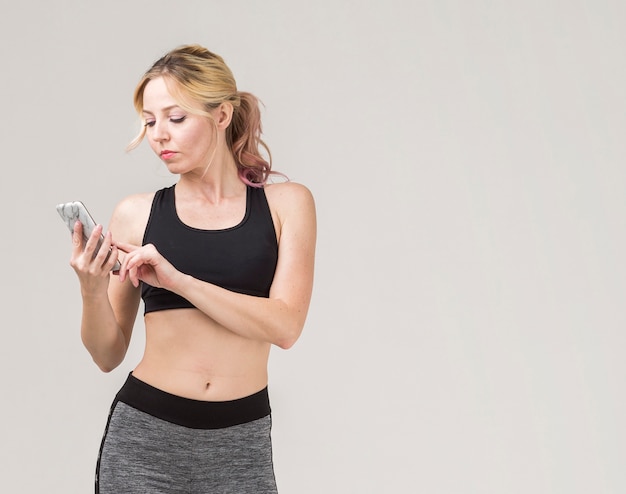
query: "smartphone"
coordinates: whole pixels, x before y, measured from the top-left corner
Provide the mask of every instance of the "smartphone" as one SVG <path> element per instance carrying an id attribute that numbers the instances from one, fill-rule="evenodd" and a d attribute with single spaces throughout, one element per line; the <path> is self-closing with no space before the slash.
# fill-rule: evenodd
<path id="1" fill-rule="evenodd" d="M 85 244 L 91 235 L 96 225 L 96 224 L 92 217 L 83 203 L 79 201 L 75 201 L 73 202 L 63 203 L 56 206 L 57 211 L 72 233 L 74 230 L 74 226 L 77 220 L 81 222 L 83 226 L 83 245 Z M 96 252 L 99 250 L 105 237 L 101 234 L 96 248 Z M 119 261 L 116 261 L 112 271 L 117 272 L 121 268 Z"/>

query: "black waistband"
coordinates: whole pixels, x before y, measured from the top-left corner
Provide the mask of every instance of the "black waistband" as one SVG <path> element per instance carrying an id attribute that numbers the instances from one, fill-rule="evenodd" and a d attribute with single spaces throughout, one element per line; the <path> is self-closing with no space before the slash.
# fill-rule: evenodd
<path id="1" fill-rule="evenodd" d="M 144 382 L 129 374 L 128 378 L 116 396 L 116 400 L 155 417 L 169 422 L 190 428 L 199 429 L 218 429 L 246 423 L 262 418 L 271 413 L 267 388 L 249 396 L 243 398 L 227 401 L 205 401 L 190 399 L 171 394 L 156 388 Z"/>

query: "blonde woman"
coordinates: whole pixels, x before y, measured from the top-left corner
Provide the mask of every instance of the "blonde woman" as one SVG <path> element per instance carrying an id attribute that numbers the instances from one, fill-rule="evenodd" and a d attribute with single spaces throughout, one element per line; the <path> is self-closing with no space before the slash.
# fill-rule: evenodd
<path id="1" fill-rule="evenodd" d="M 292 182 L 266 183 L 273 172 L 269 161 L 263 158 L 259 102 L 253 95 L 238 91 L 232 74 L 221 57 L 196 44 L 175 49 L 156 62 L 141 79 L 134 93 L 134 104 L 143 121 L 143 129 L 130 148 L 145 139 L 170 172 L 178 177 L 175 184 L 154 193 L 133 195 L 121 201 L 114 210 L 102 248 L 94 251 L 102 226 L 82 245 L 82 224 L 75 225 L 71 265 L 79 277 L 83 304 L 81 337 L 96 364 L 106 373 L 120 364 L 125 357 L 140 301 L 144 300 L 146 339 L 144 355 L 114 399 L 98 458 L 95 492 L 103 494 L 164 493 L 276 493 L 270 434 L 271 423 L 267 365 L 271 344 L 287 349 L 295 343 L 303 329 L 312 291 L 316 232 L 315 204 L 308 188 Z M 122 262 L 119 273 L 110 273 L 117 258 Z"/>

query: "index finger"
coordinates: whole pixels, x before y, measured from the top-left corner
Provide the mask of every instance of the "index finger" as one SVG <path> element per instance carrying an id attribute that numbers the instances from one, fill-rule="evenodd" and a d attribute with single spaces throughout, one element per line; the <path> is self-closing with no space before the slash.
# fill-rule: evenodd
<path id="1" fill-rule="evenodd" d="M 138 246 L 131 244 L 123 242 L 118 242 L 116 241 L 112 243 L 120 250 L 125 253 L 129 253 L 140 248 L 140 246 Z"/>

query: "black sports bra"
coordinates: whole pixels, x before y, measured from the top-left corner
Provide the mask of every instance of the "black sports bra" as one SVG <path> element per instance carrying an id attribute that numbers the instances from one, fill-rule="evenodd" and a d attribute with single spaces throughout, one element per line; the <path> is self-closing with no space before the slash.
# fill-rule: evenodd
<path id="1" fill-rule="evenodd" d="M 220 230 L 202 230 L 185 225 L 177 215 L 175 203 L 175 185 L 156 192 L 143 239 L 143 245 L 152 244 L 178 270 L 199 279 L 235 292 L 268 298 L 278 259 L 278 246 L 274 225 L 264 189 L 260 187 L 247 187 L 246 210 L 243 220 L 236 226 Z M 147 313 L 161 310 L 194 307 L 189 301 L 172 292 L 142 283 L 141 293 Z"/>

